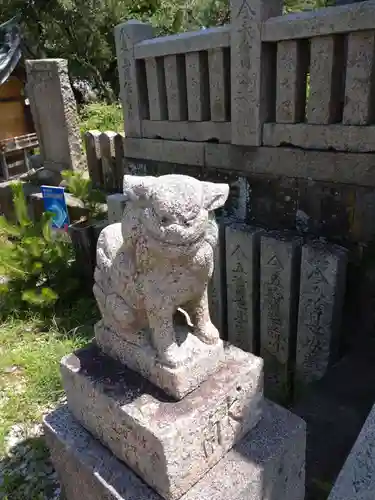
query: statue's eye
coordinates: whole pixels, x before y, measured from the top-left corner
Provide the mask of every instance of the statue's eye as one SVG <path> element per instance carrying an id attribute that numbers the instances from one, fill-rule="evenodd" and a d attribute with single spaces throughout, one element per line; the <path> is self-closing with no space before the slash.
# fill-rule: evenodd
<path id="1" fill-rule="evenodd" d="M 161 223 L 164 225 L 168 224 L 169 220 L 168 217 L 164 216 L 161 218 Z"/>

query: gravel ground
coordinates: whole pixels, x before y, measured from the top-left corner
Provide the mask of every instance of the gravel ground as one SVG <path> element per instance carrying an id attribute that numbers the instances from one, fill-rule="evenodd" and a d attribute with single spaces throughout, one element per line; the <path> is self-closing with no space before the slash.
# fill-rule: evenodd
<path id="1" fill-rule="evenodd" d="M 42 424 L 38 424 L 31 427 L 19 424 L 12 427 L 6 438 L 6 446 L 5 455 L 0 460 L 0 500 L 58 500 L 62 498 L 60 487 L 56 473 L 49 458 L 49 454 L 44 440 Z"/>

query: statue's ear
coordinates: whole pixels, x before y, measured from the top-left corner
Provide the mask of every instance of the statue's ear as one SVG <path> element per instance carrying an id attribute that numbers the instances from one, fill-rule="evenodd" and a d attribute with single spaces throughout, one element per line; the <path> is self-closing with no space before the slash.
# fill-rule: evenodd
<path id="1" fill-rule="evenodd" d="M 203 188 L 203 207 L 208 211 L 213 211 L 219 208 L 224 205 L 228 197 L 229 193 L 229 184 L 223 184 L 207 182 L 202 182 Z"/>
<path id="2" fill-rule="evenodd" d="M 123 191 L 126 196 L 132 201 L 137 201 L 146 200 L 150 198 L 155 181 L 154 177 L 148 176 L 141 176 L 125 175 L 123 181 Z"/>

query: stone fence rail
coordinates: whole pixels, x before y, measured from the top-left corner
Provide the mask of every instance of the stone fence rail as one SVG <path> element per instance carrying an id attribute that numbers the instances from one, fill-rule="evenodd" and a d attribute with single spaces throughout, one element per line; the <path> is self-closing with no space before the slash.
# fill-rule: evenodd
<path id="1" fill-rule="evenodd" d="M 350 5 L 331 7 L 303 13 L 282 15 L 282 2 L 278 0 L 231 0 L 231 25 L 177 35 L 154 38 L 151 26 L 134 21 L 119 25 L 116 29 L 116 41 L 121 93 L 124 110 L 124 124 L 126 137 L 225 143 L 246 146 L 276 146 L 291 145 L 307 149 L 364 152 L 375 151 L 374 87 L 373 83 L 375 39 L 375 4 L 373 0 Z"/>

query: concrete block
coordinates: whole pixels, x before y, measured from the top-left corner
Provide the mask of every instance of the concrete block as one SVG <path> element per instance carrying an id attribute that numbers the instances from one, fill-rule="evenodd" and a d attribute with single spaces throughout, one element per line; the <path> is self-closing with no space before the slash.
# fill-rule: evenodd
<path id="1" fill-rule="evenodd" d="M 302 249 L 299 306 L 297 335 L 296 366 L 295 370 L 297 383 L 307 384 L 322 377 L 326 372 L 330 363 L 338 357 L 339 340 L 343 303 L 346 284 L 347 251 L 343 247 L 329 245 L 319 242 L 314 242 L 304 245 Z"/>
<path id="2" fill-rule="evenodd" d="M 122 191 L 123 183 L 123 178 L 127 170 L 125 158 L 124 153 L 124 133 L 118 133 L 114 138 L 115 162 L 116 186 L 119 191 Z"/>
<path id="3" fill-rule="evenodd" d="M 334 36 L 319 37 L 312 38 L 310 42 L 311 51 L 310 66 L 310 87 L 307 106 L 307 119 L 308 123 L 317 124 L 328 124 L 340 121 L 341 102 L 342 98 L 339 89 L 341 89 L 344 81 L 343 75 L 344 53 L 344 45 L 342 40 Z"/>
<path id="4" fill-rule="evenodd" d="M 354 125 L 366 125 L 373 122 L 374 114 L 373 103 L 373 82 L 375 74 L 375 39 L 374 30 L 369 31 L 362 31 L 358 33 L 349 33 L 348 39 L 345 91 L 345 103 L 343 113 L 343 123 Z"/>
<path id="5" fill-rule="evenodd" d="M 152 57 L 146 59 L 145 62 L 147 82 L 147 86 L 149 101 L 149 106 L 150 120 L 168 120 L 167 100 L 166 91 L 166 86 L 164 68 L 164 62 L 163 58 L 158 58 Z"/>
<path id="6" fill-rule="evenodd" d="M 282 15 L 282 2 L 278 0 L 272 0 L 267 2 L 260 0 L 255 0 L 250 4 L 241 0 L 232 0 L 231 5 L 231 104 L 232 144 L 255 146 L 261 145 L 262 126 L 266 118 L 265 112 L 268 108 L 268 101 L 272 99 L 272 93 L 267 94 L 269 82 L 269 65 L 273 63 L 261 42 L 261 33 L 262 23 L 270 17 Z"/>
<path id="7" fill-rule="evenodd" d="M 208 53 L 210 96 L 211 120 L 214 122 L 223 122 L 230 121 L 229 111 L 230 101 L 230 54 L 229 49 L 216 48 L 210 50 Z"/>
<path id="8" fill-rule="evenodd" d="M 354 126 L 338 124 L 322 125 L 314 125 L 302 123 L 290 124 L 281 124 L 266 123 L 263 127 L 263 145 L 275 147 L 287 144 L 293 146 L 308 149 L 341 151 L 361 153 L 371 152 L 375 151 L 375 126 L 371 125 L 365 127 L 361 126 Z"/>
<path id="9" fill-rule="evenodd" d="M 129 21 L 116 26 L 115 31 L 116 50 L 120 85 L 120 96 L 123 105 L 124 119 L 124 129 L 127 137 L 141 137 L 141 120 L 146 117 L 144 109 L 145 103 L 148 102 L 147 96 L 140 86 L 141 80 L 136 78 L 140 67 L 136 61 L 134 55 L 134 46 L 141 41 L 153 37 L 153 29 L 150 25 L 142 23 L 138 21 Z"/>
<path id="10" fill-rule="evenodd" d="M 196 484 L 183 496 L 180 500 L 265 500 L 265 493 L 269 499 L 282 500 L 304 500 L 304 494 L 306 429 L 303 421 L 286 410 L 268 402 L 264 406 L 264 415 L 260 423 Z M 150 488 L 133 472 L 116 458 L 77 423 L 65 405 L 44 418 L 45 433 L 52 459 L 69 500 L 161 500 L 160 496 Z"/>
<path id="11" fill-rule="evenodd" d="M 370 500 L 374 498 L 375 484 L 375 405 L 370 412 L 368 417 L 340 473 L 327 500 Z"/>
<path id="12" fill-rule="evenodd" d="M 109 224 L 114 224 L 112 223 L 121 222 L 126 203 L 126 196 L 120 193 L 116 193 L 111 195 L 107 196 L 108 220 Z"/>
<path id="13" fill-rule="evenodd" d="M 259 346 L 259 290 L 260 242 L 261 230 L 240 224 L 236 224 L 226 227 L 226 266 L 227 288 L 228 320 L 228 341 L 248 352 L 257 353 Z"/>
<path id="14" fill-rule="evenodd" d="M 168 121 L 186 121 L 188 117 L 186 78 L 186 69 L 184 55 L 173 54 L 164 57 L 164 64 L 168 114 Z"/>
<path id="15" fill-rule="evenodd" d="M 232 347 L 226 350 L 226 358 L 219 370 L 181 401 L 174 401 L 134 372 L 100 353 L 97 347 L 91 346 L 65 358 L 62 363 L 63 382 L 70 410 L 81 424 L 165 498 L 173 500 L 179 498 L 225 455 L 227 451 L 258 423 L 261 416 L 263 399 L 262 392 L 262 360 Z"/>
<path id="16" fill-rule="evenodd" d="M 276 123 L 294 123 L 304 121 L 305 114 L 306 92 L 306 80 L 309 54 L 303 41 L 298 40 L 281 41 L 277 45 L 277 73 L 276 96 Z"/>
<path id="17" fill-rule="evenodd" d="M 285 397 L 289 394 L 291 378 L 291 365 L 293 361 L 296 338 L 298 291 L 298 282 L 300 266 L 301 239 L 282 235 L 270 233 L 261 237 L 260 305 L 261 325 L 261 347 L 260 352 L 265 364 L 265 387 L 266 393 L 277 398 Z"/>
<path id="18" fill-rule="evenodd" d="M 189 121 L 208 121 L 210 117 L 209 88 L 208 73 L 208 61 L 206 52 L 192 52 L 185 55 L 186 65 L 187 95 L 188 109 L 188 117 Z"/>
<path id="19" fill-rule="evenodd" d="M 77 108 L 68 73 L 68 61 L 63 59 L 26 60 L 27 82 L 27 92 L 45 168 L 56 171 L 71 169 L 80 169 L 84 166 Z"/>

